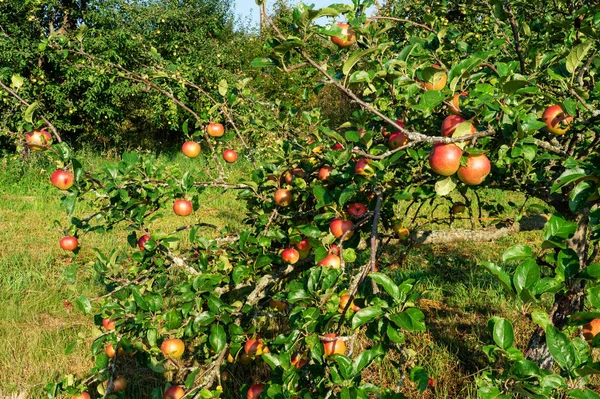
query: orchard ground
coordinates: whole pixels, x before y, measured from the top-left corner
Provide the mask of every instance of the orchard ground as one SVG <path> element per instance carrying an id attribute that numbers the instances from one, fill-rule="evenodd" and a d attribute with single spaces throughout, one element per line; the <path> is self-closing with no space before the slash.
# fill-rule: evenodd
<path id="1" fill-rule="evenodd" d="M 59 248 L 58 243 L 62 235 L 53 223 L 55 219 L 66 225 L 67 221 L 60 206 L 60 197 L 48 180 L 52 167 L 37 153 L 26 162 L 18 157 L 1 159 L 0 184 L 0 298 L 0 342 L 5 342 L 5 350 L 0 352 L 0 397 L 25 392 L 28 398 L 42 397 L 44 384 L 65 374 L 84 375 L 93 360 L 88 356 L 94 321 L 80 312 L 72 303 L 82 294 L 92 298 L 107 292 L 95 279 L 93 246 L 107 251 L 112 248 L 126 248 L 128 231 L 122 228 L 114 234 L 94 234 L 81 237 L 82 253 L 76 258 Z M 525 323 L 519 313 L 528 313 L 527 307 L 518 308 L 492 276 L 477 264 L 481 261 L 499 261 L 503 250 L 515 244 L 540 244 L 541 232 L 527 232 L 495 242 L 426 246 L 411 249 L 402 265 L 398 263 L 403 251 L 401 246 L 389 245 L 384 253 L 385 263 L 390 262 L 388 273 L 397 281 L 414 277 L 425 292 L 418 306 L 426 313 L 427 333 L 410 335 L 411 343 L 403 352 L 398 364 L 386 363 L 372 365 L 366 373 L 394 388 L 403 375 L 397 365 L 408 368 L 423 365 L 435 381 L 435 387 L 420 394 L 408 380 L 404 380 L 402 391 L 410 397 L 435 398 L 476 398 L 475 377 L 487 364 L 481 348 L 490 342 L 486 321 L 492 316 L 503 316 L 514 323 L 519 348 L 524 348 L 534 325 Z M 164 208 L 166 217 L 155 223 L 151 228 L 168 232 L 193 220 L 230 228 L 233 232 L 242 221 L 244 204 L 235 199 L 235 192 L 218 195 L 208 192 L 201 197 L 200 208 L 188 219 L 172 215 L 168 206 Z M 135 370 L 137 378 L 129 379 L 128 398 L 143 398 L 148 386 L 165 384 L 162 379 L 146 370 Z M 482 188 L 478 193 L 484 201 L 514 210 L 521 208 L 524 198 L 507 196 Z M 179 154 L 159 156 L 181 170 L 193 168 L 202 170 L 203 158 L 188 159 Z M 248 173 L 249 166 L 241 156 L 237 163 L 227 166 L 232 182 Z M 115 160 L 92 154 L 78 157 L 86 160 L 97 171 Z M 448 217 L 448 206 L 420 209 L 421 216 Z M 235 365 L 230 383 L 242 378 L 243 367 Z M 67 355 L 66 350 L 78 334 L 85 339 Z M 454 220 L 453 227 L 470 226 L 470 221 Z M 225 383 L 225 397 L 238 397 L 240 393 L 228 394 Z M 591 386 L 600 387 L 597 379 Z"/>

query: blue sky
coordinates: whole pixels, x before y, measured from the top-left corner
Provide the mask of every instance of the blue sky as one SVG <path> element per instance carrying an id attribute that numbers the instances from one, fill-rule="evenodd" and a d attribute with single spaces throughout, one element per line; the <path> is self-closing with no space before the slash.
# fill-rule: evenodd
<path id="1" fill-rule="evenodd" d="M 258 25 L 259 21 L 259 9 L 256 4 L 255 0 L 235 0 L 235 11 L 236 17 L 240 16 L 243 18 L 247 16 L 251 16 L 252 21 L 253 25 Z M 315 8 L 321 8 L 328 5 L 333 4 L 352 4 L 352 0 L 303 0 L 306 5 L 315 4 Z M 291 4 L 296 4 L 298 1 L 292 0 Z M 272 1 L 267 1 L 267 5 L 272 4 Z"/>

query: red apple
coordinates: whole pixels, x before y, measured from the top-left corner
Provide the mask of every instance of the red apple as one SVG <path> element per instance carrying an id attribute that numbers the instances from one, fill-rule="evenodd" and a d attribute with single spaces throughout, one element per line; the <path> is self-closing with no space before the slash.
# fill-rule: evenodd
<path id="1" fill-rule="evenodd" d="M 184 397 L 185 396 L 185 392 L 183 388 L 179 386 L 175 385 L 174 385 L 170 387 L 164 392 L 163 399 L 180 399 Z"/>
<path id="2" fill-rule="evenodd" d="M 299 259 L 299 252 L 294 248 L 287 248 L 282 252 L 281 257 L 283 261 L 289 264 L 295 264 Z"/>
<path id="3" fill-rule="evenodd" d="M 301 354 L 299 353 L 295 353 L 291 358 L 291 364 L 298 369 L 302 368 L 303 366 L 307 364 L 307 360 L 306 355 Z"/>
<path id="4" fill-rule="evenodd" d="M 482 183 L 491 170 L 491 165 L 489 160 L 485 154 L 481 154 L 479 155 L 469 155 L 467 159 L 466 166 L 460 166 L 457 173 L 460 180 L 464 183 L 470 185 L 478 185 Z"/>
<path id="5" fill-rule="evenodd" d="M 251 386 L 248 390 L 247 395 L 247 399 L 258 399 L 262 393 L 264 389 L 264 388 L 263 384 L 256 384 Z"/>
<path id="6" fill-rule="evenodd" d="M 194 141 L 186 141 L 182 146 L 182 150 L 183 154 L 190 158 L 196 158 L 200 153 L 201 149 L 200 144 Z"/>
<path id="7" fill-rule="evenodd" d="M 450 176 L 457 172 L 460 166 L 460 159 L 462 155 L 462 151 L 459 147 L 452 143 L 448 144 L 436 143 L 431 150 L 429 157 L 429 162 L 430 166 L 434 172 L 443 176 Z"/>
<path id="8" fill-rule="evenodd" d="M 371 160 L 366 158 L 362 158 L 357 161 L 357 162 L 355 166 L 355 174 L 370 177 L 368 176 L 372 176 L 375 172 L 374 169 L 368 164 L 372 161 Z"/>
<path id="9" fill-rule="evenodd" d="M 81 394 L 72 396 L 72 398 L 70 399 L 91 399 L 90 395 L 86 392 L 82 392 Z"/>
<path id="10" fill-rule="evenodd" d="M 63 170 L 57 169 L 59 170 L 54 171 L 51 177 L 51 183 L 56 187 L 62 190 L 67 190 L 73 186 L 74 180 L 74 175 L 71 173 Z"/>
<path id="11" fill-rule="evenodd" d="M 341 143 L 337 143 L 333 145 L 332 149 L 336 151 L 339 151 L 344 149 L 344 147 Z"/>
<path id="12" fill-rule="evenodd" d="M 449 104 L 449 112 L 455 115 L 461 115 L 462 113 L 460 106 L 460 103 L 468 96 L 468 92 L 461 92 L 461 93 L 454 95 L 452 99 Z"/>
<path id="13" fill-rule="evenodd" d="M 340 250 L 337 244 L 331 244 L 329 252 L 330 254 L 339 255 Z"/>
<path id="14" fill-rule="evenodd" d="M 343 220 L 339 218 L 334 218 L 330 223 L 330 232 L 337 238 L 341 238 L 344 233 L 352 228 L 355 224 L 350 220 Z M 353 234 L 353 230 L 347 234 L 346 239 L 350 239 Z"/>
<path id="15" fill-rule="evenodd" d="M 330 253 L 322 260 L 317 264 L 320 266 L 327 267 L 331 267 L 337 269 L 341 268 L 341 260 L 339 256 Z"/>
<path id="16" fill-rule="evenodd" d="M 600 333 L 600 318 L 596 318 L 591 321 L 587 324 L 583 326 L 583 335 L 584 337 L 588 342 L 593 340 L 595 336 L 599 333 Z"/>
<path id="17" fill-rule="evenodd" d="M 277 190 L 274 195 L 274 199 L 276 204 L 282 207 L 286 207 L 292 203 L 293 197 L 292 192 L 287 189 L 283 188 Z"/>
<path id="18" fill-rule="evenodd" d="M 30 132 L 26 133 L 25 137 L 27 145 L 31 150 L 36 151 L 43 151 L 47 149 L 51 146 L 53 140 L 51 135 L 47 131 L 43 130 L 33 130 Z"/>
<path id="19" fill-rule="evenodd" d="M 60 241 L 60 246 L 63 250 L 72 251 L 73 251 L 78 248 L 78 241 L 76 237 L 70 236 L 64 236 Z"/>
<path id="20" fill-rule="evenodd" d="M 123 376 L 119 376 L 113 380 L 113 393 L 119 392 L 125 390 L 127 386 L 127 382 L 125 378 Z M 109 381 L 106 382 L 106 387 L 108 387 L 108 385 Z"/>
<path id="21" fill-rule="evenodd" d="M 368 210 L 366 206 L 361 203 L 355 203 L 350 205 L 349 206 L 347 212 L 351 215 L 356 218 L 358 218 L 362 216 L 368 212 Z"/>
<path id="22" fill-rule="evenodd" d="M 115 355 L 116 353 L 117 357 L 121 357 L 124 352 L 124 351 L 122 347 L 119 347 L 117 351 L 116 352 L 112 343 L 110 343 L 106 346 L 105 351 L 105 352 L 109 358 L 113 358 Z"/>
<path id="23" fill-rule="evenodd" d="M 329 177 L 330 173 L 333 169 L 332 167 L 328 166 L 324 166 L 322 167 L 321 167 L 318 173 L 318 179 L 322 181 L 329 181 Z"/>
<path id="24" fill-rule="evenodd" d="M 310 250 L 311 246 L 310 242 L 306 239 L 302 239 L 300 242 L 295 244 L 295 248 L 299 251 L 306 251 Z"/>
<path id="25" fill-rule="evenodd" d="M 259 356 L 270 352 L 269 348 L 262 342 L 258 339 L 249 339 L 244 346 L 244 350 L 245 354 L 249 356 L 250 358 L 254 358 L 255 356 Z"/>
<path id="26" fill-rule="evenodd" d="M 235 162 L 237 160 L 238 156 L 238 155 L 235 150 L 230 149 L 228 149 L 223 152 L 223 158 L 226 162 L 231 163 Z"/>
<path id="27" fill-rule="evenodd" d="M 408 142 L 408 137 L 407 135 L 403 133 L 398 131 L 399 132 L 395 132 L 390 135 L 388 140 L 388 144 L 391 149 L 396 149 L 407 144 Z"/>
<path id="28" fill-rule="evenodd" d="M 458 202 L 453 204 L 450 210 L 450 213 L 454 215 L 463 213 L 466 209 L 466 205 L 465 204 L 461 202 Z"/>
<path id="29" fill-rule="evenodd" d="M 175 339 L 168 339 L 164 340 L 161 346 L 161 350 L 164 356 L 170 358 L 176 359 L 180 358 L 183 354 L 185 350 L 185 346 L 184 342 L 180 339 L 173 338 Z"/>
<path id="30" fill-rule="evenodd" d="M 452 137 L 452 136 L 456 129 L 459 124 L 465 122 L 465 119 L 459 116 L 455 115 L 450 115 L 444 120 L 441 126 L 441 136 L 444 137 Z M 475 126 L 471 125 L 471 133 L 477 132 Z"/>
<path id="31" fill-rule="evenodd" d="M 342 23 L 340 22 L 336 24 L 342 29 L 341 37 L 331 36 L 331 41 L 339 47 L 342 48 L 346 48 L 350 46 L 356 42 L 356 36 L 354 32 L 347 23 Z"/>
<path id="32" fill-rule="evenodd" d="M 424 86 L 426 90 L 433 90 L 438 91 L 442 90 L 445 86 L 447 81 L 447 75 L 444 71 L 444 75 L 436 73 L 436 69 L 440 69 L 440 65 L 432 65 L 432 67 L 429 67 L 424 70 L 424 75 L 429 75 L 426 82 L 424 82 Z"/>
<path id="33" fill-rule="evenodd" d="M 112 319 L 104 318 L 102 321 L 102 323 L 105 329 L 108 330 L 115 330 L 115 322 L 117 321 L 116 319 Z"/>
<path id="34" fill-rule="evenodd" d="M 340 297 L 340 302 L 338 312 L 341 313 L 343 312 L 351 297 L 349 294 L 345 294 Z M 356 305 L 352 302 L 349 307 L 351 309 L 355 311 L 356 312 L 361 309 L 361 308 Z"/>
<path id="35" fill-rule="evenodd" d="M 173 206 L 173 210 L 176 215 L 181 216 L 187 216 L 191 214 L 193 210 L 193 207 L 191 202 L 186 200 L 180 199 L 174 202 Z"/>
<path id="36" fill-rule="evenodd" d="M 138 242 L 137 243 L 139 248 L 143 251 L 145 248 L 145 243 L 151 238 L 149 234 L 148 236 L 147 234 L 139 238 Z"/>
<path id="37" fill-rule="evenodd" d="M 346 345 L 344 341 L 340 340 L 321 340 L 324 346 L 324 350 L 325 356 L 330 356 L 336 354 L 345 354 L 346 350 Z M 331 333 L 324 336 L 326 338 L 334 338 L 338 336 L 334 333 Z"/>
<path id="38" fill-rule="evenodd" d="M 219 137 L 223 136 L 224 132 L 224 128 L 222 124 L 218 123 L 210 122 L 207 126 L 206 130 L 209 136 L 214 137 Z"/>
<path id="39" fill-rule="evenodd" d="M 547 108 L 544 112 L 542 116 L 542 120 L 546 123 L 546 129 L 551 133 L 558 135 L 563 135 L 569 130 L 573 117 L 566 115 L 562 109 L 559 105 L 552 105 Z"/>

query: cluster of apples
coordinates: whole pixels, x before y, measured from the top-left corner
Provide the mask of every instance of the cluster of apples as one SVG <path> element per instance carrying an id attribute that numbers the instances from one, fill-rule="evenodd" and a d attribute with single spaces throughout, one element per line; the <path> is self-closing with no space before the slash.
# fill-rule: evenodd
<path id="1" fill-rule="evenodd" d="M 200 144 L 195 141 L 186 141 L 182 146 L 182 150 L 183 154 L 190 158 L 196 158 L 200 154 L 201 148 Z M 220 123 L 211 122 L 207 125 L 206 130 L 207 134 L 212 137 L 222 137 L 224 133 L 224 126 Z M 237 160 L 238 156 L 237 152 L 232 149 L 225 149 L 222 155 L 224 160 L 229 163 L 233 163 Z"/>

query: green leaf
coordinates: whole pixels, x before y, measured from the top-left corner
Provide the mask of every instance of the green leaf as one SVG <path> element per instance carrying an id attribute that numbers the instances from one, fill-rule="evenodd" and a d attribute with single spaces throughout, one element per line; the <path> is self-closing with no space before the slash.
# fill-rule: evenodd
<path id="1" fill-rule="evenodd" d="M 577 366 L 575 363 L 577 358 L 575 349 L 570 339 L 563 333 L 559 331 L 556 327 L 549 325 L 546 329 L 546 341 L 550 352 L 553 358 L 562 369 L 571 370 Z"/>
<path id="2" fill-rule="evenodd" d="M 342 375 L 344 379 L 350 379 L 354 377 L 352 364 L 352 360 L 348 357 L 344 355 L 337 354 L 330 357 L 332 359 L 336 361 Z"/>
<path id="3" fill-rule="evenodd" d="M 600 281 L 600 263 L 596 263 L 598 264 L 593 264 L 589 265 L 580 272 L 578 277 L 593 280 Z"/>
<path id="4" fill-rule="evenodd" d="M 560 217 L 555 214 L 553 214 L 550 218 L 546 224 L 545 229 L 543 235 L 544 240 L 551 241 L 552 238 L 567 239 L 573 235 L 577 229 L 577 223 L 568 221 Z"/>
<path id="5" fill-rule="evenodd" d="M 540 278 L 540 270 L 535 260 L 529 259 L 520 264 L 515 271 L 513 278 L 513 282 L 516 289 L 519 295 L 524 288 L 531 288 Z"/>
<path id="6" fill-rule="evenodd" d="M 589 40 L 589 39 L 584 42 L 574 47 L 571 51 L 567 57 L 566 64 L 566 68 L 569 73 L 573 74 L 579 65 L 585 57 L 590 49 L 594 44 L 594 40 Z"/>
<path id="7" fill-rule="evenodd" d="M 148 311 L 149 307 L 142 295 L 140 293 L 138 288 L 134 287 L 131 291 L 134 299 L 137 305 L 143 310 Z"/>
<path id="8" fill-rule="evenodd" d="M 417 366 L 410 370 L 409 375 L 411 381 L 417 383 L 418 388 L 420 392 L 424 392 L 427 388 L 429 383 L 429 377 L 425 369 L 421 366 Z"/>
<path id="9" fill-rule="evenodd" d="M 396 300 L 401 300 L 400 291 L 398 287 L 391 278 L 386 275 L 382 273 L 376 272 L 378 273 L 370 273 L 369 276 L 372 279 L 378 284 L 382 286 L 389 295 Z"/>
<path id="10" fill-rule="evenodd" d="M 339 205 L 342 206 L 351 198 L 354 196 L 357 190 L 357 186 L 355 184 L 351 184 L 351 185 L 345 187 L 340 194 L 338 201 Z"/>
<path id="11" fill-rule="evenodd" d="M 371 47 L 364 50 L 360 50 L 355 52 L 350 55 L 346 61 L 343 66 L 342 71 L 344 75 L 348 75 L 348 74 L 356 63 L 362 58 L 370 53 L 380 50 L 380 47 Z"/>
<path id="12" fill-rule="evenodd" d="M 419 309 L 415 308 L 409 308 L 402 312 L 390 315 L 389 319 L 393 322 L 399 327 L 405 330 L 410 331 L 425 331 L 426 329 L 424 322 L 424 315 Z"/>
<path id="13" fill-rule="evenodd" d="M 600 394 L 596 393 L 590 389 L 582 390 L 584 389 L 575 389 L 568 392 L 569 396 L 569 397 L 577 399 L 600 399 Z"/>
<path id="14" fill-rule="evenodd" d="M 435 185 L 435 190 L 437 195 L 441 196 L 445 196 L 451 193 L 456 187 L 456 183 L 452 177 L 450 176 L 436 182 Z"/>
<path id="15" fill-rule="evenodd" d="M 359 375 L 362 371 L 362 370 L 370 365 L 376 358 L 384 355 L 385 353 L 379 344 L 372 349 L 363 351 L 354 359 L 353 364 L 353 375 Z"/>
<path id="16" fill-rule="evenodd" d="M 499 318 L 495 322 L 493 330 L 493 338 L 496 345 L 505 350 L 509 349 L 513 345 L 514 341 L 514 331 L 511 323 L 505 319 Z"/>
<path id="17" fill-rule="evenodd" d="M 180 311 L 177 309 L 173 309 L 166 313 L 165 313 L 163 317 L 166 322 L 165 327 L 170 330 L 174 330 L 179 328 L 183 324 L 183 320 Z"/>
<path id="18" fill-rule="evenodd" d="M 355 313 L 352 319 L 352 329 L 355 329 L 366 323 L 368 323 L 380 316 L 384 313 L 382 309 L 378 307 L 367 307 L 361 309 Z"/>
<path id="19" fill-rule="evenodd" d="M 24 83 L 24 79 L 19 75 L 17 74 L 15 74 L 11 76 L 11 83 L 12 87 L 18 90 L 21 86 L 22 87 Z"/>
<path id="20" fill-rule="evenodd" d="M 209 339 L 211 346 L 215 351 L 217 353 L 221 352 L 225 348 L 226 342 L 226 334 L 225 330 L 223 326 L 219 324 L 214 324 L 211 328 Z"/>
<path id="21" fill-rule="evenodd" d="M 484 267 L 502 283 L 509 293 L 513 295 L 515 294 L 514 290 L 512 285 L 510 276 L 499 266 L 493 263 L 489 262 L 481 262 L 480 264 Z"/>
<path id="22" fill-rule="evenodd" d="M 261 68 L 272 67 L 276 65 L 276 64 L 271 58 L 267 57 L 258 57 L 252 60 L 250 65 L 255 68 Z"/>
<path id="23" fill-rule="evenodd" d="M 37 101 L 29 105 L 25 112 L 23 117 L 26 122 L 33 124 L 33 115 L 35 110 L 39 104 Z"/>
<path id="24" fill-rule="evenodd" d="M 91 310 L 91 303 L 88 298 L 84 296 L 81 296 L 77 298 L 75 302 L 78 308 L 84 313 L 88 314 Z"/>
<path id="25" fill-rule="evenodd" d="M 555 192 L 563 186 L 573 181 L 584 177 L 589 174 L 583 169 L 579 168 L 575 168 L 573 169 L 568 169 L 559 176 L 553 184 L 551 189 L 551 193 Z"/>
<path id="26" fill-rule="evenodd" d="M 504 253 L 502 258 L 504 262 L 508 262 L 518 260 L 525 260 L 533 258 L 533 253 L 531 247 L 524 245 L 516 245 L 507 249 Z"/>
<path id="27" fill-rule="evenodd" d="M 228 89 L 228 82 L 224 79 L 223 79 L 219 81 L 218 86 L 218 91 L 221 96 L 225 97 L 227 93 Z"/>
<path id="28" fill-rule="evenodd" d="M 406 336 L 402 333 L 400 332 L 394 327 L 390 324 L 388 324 L 387 327 L 387 334 L 391 341 L 395 342 L 396 343 L 404 343 L 406 339 Z"/>

